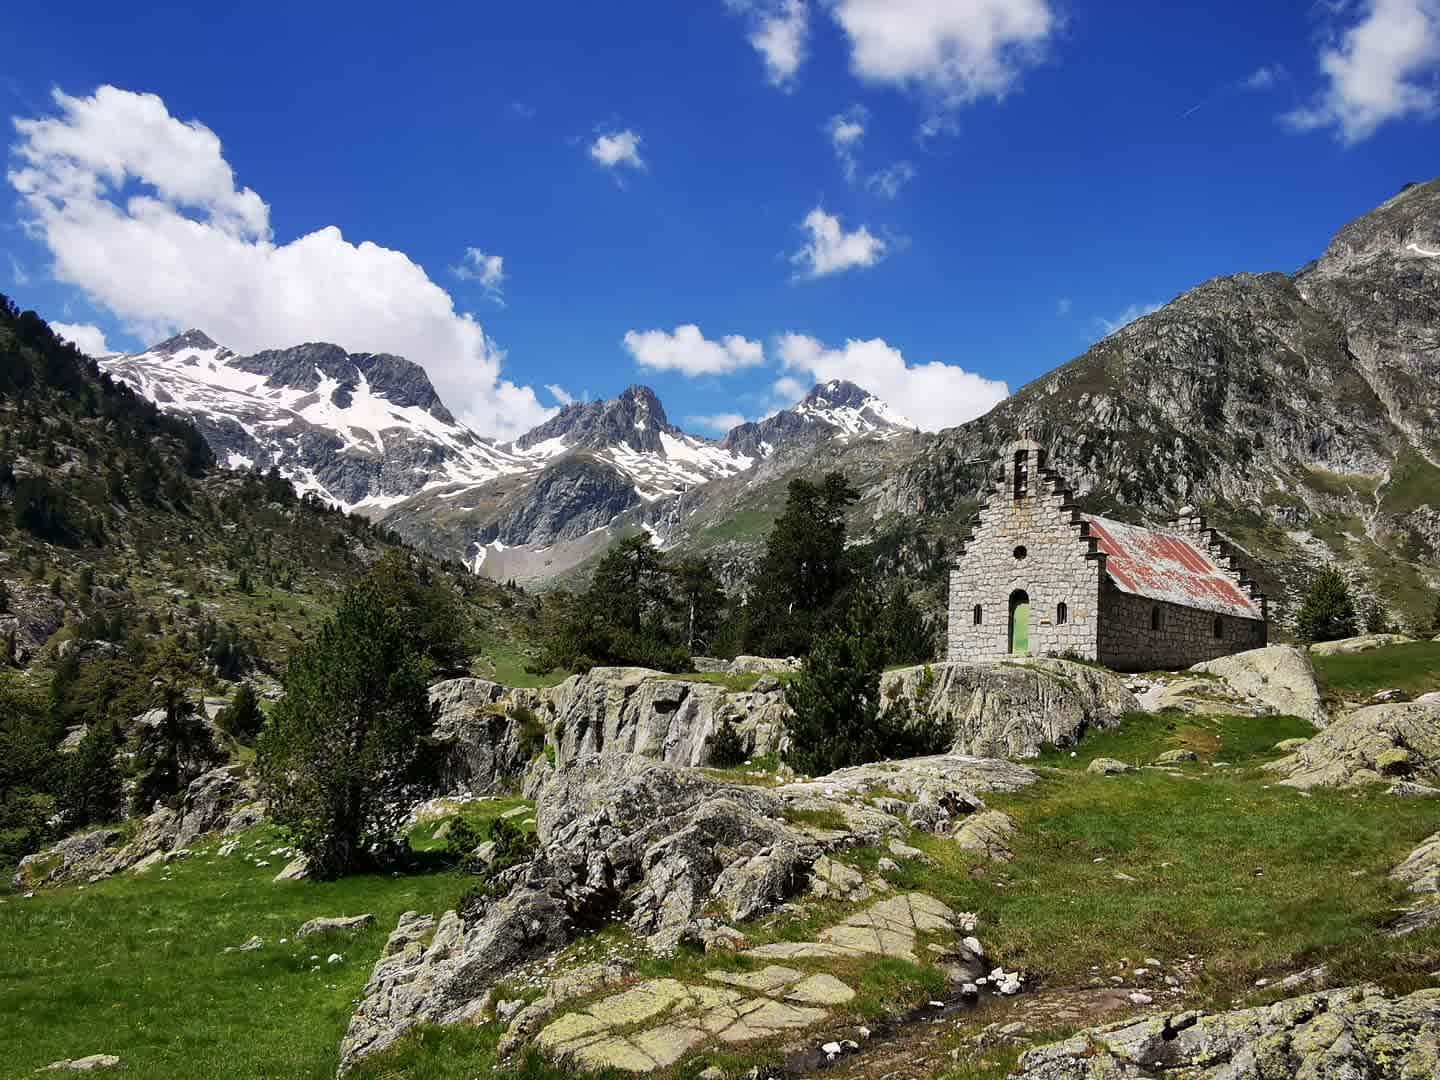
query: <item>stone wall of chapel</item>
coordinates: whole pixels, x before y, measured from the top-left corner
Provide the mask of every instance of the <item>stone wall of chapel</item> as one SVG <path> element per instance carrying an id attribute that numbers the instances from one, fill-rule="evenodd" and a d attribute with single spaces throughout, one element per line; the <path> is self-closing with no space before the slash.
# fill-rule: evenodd
<path id="1" fill-rule="evenodd" d="M 1003 481 L 981 509 L 976 527 L 949 575 L 947 659 L 954 661 L 994 659 L 1009 657 L 1009 602 L 1015 590 L 1024 590 L 1030 599 L 1029 656 L 1071 654 L 1087 659 L 1097 659 L 1100 561 L 1087 555 L 1092 546 L 1082 537 L 1069 496 L 1055 476 L 1042 470 L 1039 446 L 1030 444 L 1024 496 L 1016 498 L 1014 450 L 1026 444 L 1015 444 L 1005 466 Z M 1058 622 L 1058 607 L 1066 605 L 1066 622 Z M 978 626 L 974 620 L 977 605 L 981 615 Z M 1015 555 L 1023 547 L 1024 557 Z"/>
<path id="2" fill-rule="evenodd" d="M 1133 595 L 1116 589 L 1106 578 L 1099 595 L 1100 623 L 1097 660 L 1116 671 L 1141 671 L 1185 668 L 1200 662 L 1266 645 L 1266 629 L 1264 621 L 1219 615 L 1219 637 L 1214 613 Z M 1158 610 L 1159 630 L 1154 629 L 1154 618 Z"/>

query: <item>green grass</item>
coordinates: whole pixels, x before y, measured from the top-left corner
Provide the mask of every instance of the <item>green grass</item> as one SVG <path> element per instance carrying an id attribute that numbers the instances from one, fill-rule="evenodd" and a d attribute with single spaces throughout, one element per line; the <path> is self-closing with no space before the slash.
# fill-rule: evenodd
<path id="1" fill-rule="evenodd" d="M 1054 986 L 1085 982 L 1093 965 L 1113 964 L 1118 957 L 1157 957 L 1169 962 L 1193 953 L 1207 961 L 1198 992 L 1206 1007 L 1221 1007 L 1264 977 L 1325 960 L 1340 980 L 1373 978 L 1398 990 L 1423 985 L 1440 960 L 1440 930 L 1396 941 L 1377 933 L 1410 899 L 1388 876 L 1390 869 L 1434 829 L 1434 808 L 1368 791 L 1315 791 L 1311 797 L 1273 784 L 1260 767 L 1281 739 L 1314 734 L 1295 718 L 1130 716 L 1120 730 L 1095 735 L 1075 754 L 1051 752 L 1041 758 L 1042 781 L 1026 792 L 988 797 L 989 804 L 1012 815 L 1019 827 L 1015 861 L 972 874 L 975 863 L 945 840 L 918 833 L 911 839 L 936 861 L 932 869 L 905 863 L 898 885 L 929 890 L 951 905 L 980 914 L 980 935 L 997 961 L 1040 975 Z M 1181 778 L 1150 769 L 1115 777 L 1093 776 L 1083 769 L 1097 755 L 1146 764 L 1162 751 L 1182 746 L 1197 748 L 1214 763 L 1183 766 Z"/>
<path id="2" fill-rule="evenodd" d="M 1313 655 L 1312 660 L 1324 688 L 1333 694 L 1348 698 L 1366 698 L 1383 689 L 1398 688 L 1412 696 L 1440 689 L 1440 642 L 1420 641 L 1349 654 Z"/>
<path id="3" fill-rule="evenodd" d="M 1380 492 L 1383 507 L 1387 512 L 1399 516 L 1412 512 L 1421 505 L 1440 506 L 1440 470 L 1412 450 L 1407 450 L 1398 456 L 1388 482 Z"/>
<path id="4" fill-rule="evenodd" d="M 142 876 L 126 874 L 94 885 L 37 891 L 30 901 L 9 892 L 0 908 L 0 991 L 6 1021 L 0 1025 L 0 1075 L 21 1077 L 54 1060 L 100 1052 L 118 1054 L 132 1077 L 333 1078 L 340 1037 L 384 941 L 402 911 L 438 912 L 456 903 L 466 881 L 456 874 L 362 875 L 330 883 L 272 883 L 285 860 L 267 853 L 283 842 L 275 830 L 266 826 L 242 837 L 246 851 L 263 852 L 271 865 L 258 868 L 236 856 L 219 860 L 210 840 L 191 859 L 173 864 L 168 878 L 157 868 Z M 294 939 L 295 932 L 308 918 L 373 912 L 377 925 L 357 934 Z M 253 935 L 266 940 L 259 951 L 224 953 Z M 331 967 L 325 961 L 334 952 L 345 960 Z"/>
<path id="5" fill-rule="evenodd" d="M 554 671 L 542 673 L 531 672 L 525 669 L 530 657 L 511 647 L 500 645 L 485 645 L 481 655 L 472 661 L 472 671 L 478 676 L 511 688 L 544 688 L 557 685 L 570 675 L 570 671 Z"/>

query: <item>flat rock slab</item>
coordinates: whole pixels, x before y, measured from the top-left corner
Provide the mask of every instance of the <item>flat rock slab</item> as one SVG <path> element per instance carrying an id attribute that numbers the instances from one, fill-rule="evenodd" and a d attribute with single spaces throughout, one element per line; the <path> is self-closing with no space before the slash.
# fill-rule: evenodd
<path id="1" fill-rule="evenodd" d="M 820 959 L 874 955 L 914 960 L 917 933 L 954 931 L 957 914 L 940 901 L 921 893 L 909 893 L 883 900 L 835 925 L 820 932 L 815 942 L 783 942 L 758 946 L 741 954 L 766 959 Z"/>
<path id="2" fill-rule="evenodd" d="M 565 1015 L 544 1028 L 536 1039 L 537 1045 L 583 1068 L 648 1072 L 674 1064 L 693 1048 L 714 1038 L 727 1043 L 745 1042 L 807 1027 L 826 1018 L 826 1011 L 762 997 L 747 997 L 737 990 L 703 985 L 689 985 L 673 979 L 657 979 L 601 1000 L 582 1011 Z M 770 993 L 802 994 L 805 1001 L 824 998 L 842 1002 L 841 989 L 853 997 L 849 987 L 829 977 L 809 977 L 788 969 L 772 968 L 747 981 Z"/>
<path id="3" fill-rule="evenodd" d="M 296 938 L 304 938 L 322 933 L 335 932 L 354 932 L 374 926 L 376 920 L 372 912 L 355 916 L 324 917 L 312 919 L 303 924 L 296 933 Z"/>
<path id="4" fill-rule="evenodd" d="M 954 841 L 961 849 L 977 853 L 992 861 L 1009 861 L 1014 857 L 1009 845 L 1016 829 L 1013 819 L 1003 812 L 991 810 L 973 815 L 963 821 L 953 834 Z"/>
<path id="5" fill-rule="evenodd" d="M 62 1072 L 66 1071 L 81 1072 L 117 1069 L 122 1068 L 122 1061 L 118 1056 L 105 1054 L 95 1054 L 76 1059 L 66 1059 L 54 1062 L 37 1071 Z"/>
<path id="6" fill-rule="evenodd" d="M 760 971 L 745 973 L 717 972 L 706 975 L 710 980 L 803 1004 L 826 1005 L 844 1004 L 854 998 L 856 992 L 839 978 L 825 973 L 807 976 L 803 971 L 771 964 Z"/>

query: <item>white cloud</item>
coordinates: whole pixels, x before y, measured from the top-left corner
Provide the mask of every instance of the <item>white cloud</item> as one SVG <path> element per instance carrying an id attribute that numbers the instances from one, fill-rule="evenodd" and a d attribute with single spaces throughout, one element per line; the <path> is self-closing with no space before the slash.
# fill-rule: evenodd
<path id="1" fill-rule="evenodd" d="M 869 176 L 865 183 L 868 190 L 881 197 L 892 200 L 897 198 L 903 188 L 916 174 L 916 168 L 908 161 L 902 160 Z"/>
<path id="2" fill-rule="evenodd" d="M 800 250 L 791 255 L 791 261 L 802 268 L 798 276 L 813 279 L 855 268 L 870 267 L 882 260 L 887 252 L 887 242 L 873 234 L 863 225 L 851 232 L 845 232 L 839 218 L 818 207 L 808 213 L 801 226 L 810 233 L 810 239 Z"/>
<path id="3" fill-rule="evenodd" d="M 866 81 L 912 87 L 932 97 L 941 108 L 955 108 L 987 97 L 1002 98 L 1014 87 L 1024 69 L 1038 62 L 1060 22 L 1048 0 L 835 0 L 830 11 L 850 39 L 852 71 Z M 937 125 L 928 134 L 940 133 Z"/>
<path id="4" fill-rule="evenodd" d="M 560 405 L 565 406 L 572 404 L 576 400 L 573 395 L 557 384 L 545 384 L 545 388 Z"/>
<path id="5" fill-rule="evenodd" d="M 786 369 L 807 373 L 815 383 L 846 378 L 886 401 L 915 422 L 922 430 L 935 431 L 965 422 L 987 411 L 1008 395 L 1007 385 L 938 361 L 915 365 L 908 364 L 900 351 L 879 338 L 867 341 L 848 340 L 842 348 L 830 349 L 813 337 L 792 333 L 780 337 L 777 350 Z M 786 396 L 803 384 L 791 376 L 776 382 L 775 393 Z"/>
<path id="6" fill-rule="evenodd" d="M 589 147 L 589 154 L 592 159 L 606 168 L 615 169 L 627 167 L 642 171 L 647 167 L 638 150 L 643 138 L 633 131 L 627 129 L 620 131 L 600 134 Z"/>
<path id="7" fill-rule="evenodd" d="M 862 105 L 855 105 L 829 119 L 824 129 L 829 136 L 835 153 L 847 181 L 854 182 L 858 168 L 857 151 L 865 135 L 868 112 Z"/>
<path id="8" fill-rule="evenodd" d="M 746 422 L 747 418 L 741 414 L 728 412 L 708 415 L 693 415 L 685 417 L 687 424 L 720 435 L 726 434 L 732 429 Z"/>
<path id="9" fill-rule="evenodd" d="M 8 260 L 10 265 L 11 275 L 14 285 L 23 287 L 27 285 L 31 282 L 31 277 L 24 267 L 14 255 L 7 253 Z"/>
<path id="10" fill-rule="evenodd" d="M 504 307 L 503 286 L 505 280 L 504 261 L 502 256 L 488 254 L 476 247 L 466 247 L 462 264 L 452 269 L 454 274 L 463 280 L 475 281 L 479 283 L 488 298 Z"/>
<path id="11" fill-rule="evenodd" d="M 54 93 L 58 116 L 14 121 L 19 135 L 8 179 L 22 197 L 27 226 L 50 250 L 55 278 L 79 288 L 139 336 L 153 338 L 193 325 L 242 353 L 318 340 L 357 350 L 397 353 L 423 365 L 452 410 L 482 433 L 506 437 L 525 431 L 554 412 L 540 405 L 532 389 L 500 378 L 503 356 L 469 314 L 457 312 L 450 296 L 404 253 L 367 242 L 349 243 L 333 225 L 280 244 L 272 236 L 267 205 L 249 188 L 238 189 L 217 136 L 198 122 L 182 122 L 170 114 L 161 98 L 103 86 L 90 98 Z"/>
<path id="12" fill-rule="evenodd" d="M 1258 68 L 1242 81 L 1242 88 L 1249 90 L 1267 90 L 1276 85 L 1285 76 L 1285 69 L 1280 65 L 1266 65 Z"/>
<path id="13" fill-rule="evenodd" d="M 1284 115 L 1283 121 L 1299 131 L 1334 127 L 1337 139 L 1348 146 L 1357 143 L 1372 135 L 1382 124 L 1411 114 L 1431 114 L 1440 104 L 1434 78 L 1440 66 L 1440 0 L 1366 0 L 1359 19 L 1342 31 L 1337 40 L 1321 49 L 1318 61 L 1327 85 L 1313 103 Z"/>
<path id="14" fill-rule="evenodd" d="M 1067 297 L 1061 297 L 1057 303 L 1057 315 L 1062 316 L 1069 315 L 1073 308 L 1073 302 L 1071 298 Z"/>
<path id="15" fill-rule="evenodd" d="M 809 11 L 806 0 L 726 0 L 727 6 L 735 13 L 745 15 L 752 25 L 748 40 L 764 61 L 768 81 L 774 86 L 787 92 L 793 89 L 796 76 L 806 57 Z"/>
<path id="16" fill-rule="evenodd" d="M 1097 316 L 1094 321 L 1097 328 L 1103 331 L 1103 336 L 1108 336 L 1112 334 L 1138 319 L 1156 311 L 1163 305 L 1158 303 L 1140 304 L 1132 303 L 1112 319 L 1101 316 Z"/>
<path id="17" fill-rule="evenodd" d="M 731 334 L 718 341 L 707 340 L 695 324 L 684 324 L 669 333 L 663 330 L 627 331 L 622 342 L 640 367 L 658 371 L 677 371 L 688 376 L 727 374 L 745 368 L 757 366 L 765 362 L 762 343 Z"/>
<path id="18" fill-rule="evenodd" d="M 107 356 L 114 351 L 107 345 L 104 334 L 100 329 L 92 324 L 72 324 L 50 320 L 49 325 L 55 333 L 71 342 L 83 353 L 89 356 Z"/>

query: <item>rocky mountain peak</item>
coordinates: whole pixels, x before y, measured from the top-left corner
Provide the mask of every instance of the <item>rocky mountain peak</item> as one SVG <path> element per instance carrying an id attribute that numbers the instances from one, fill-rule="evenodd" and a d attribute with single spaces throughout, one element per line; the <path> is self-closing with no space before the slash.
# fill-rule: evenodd
<path id="1" fill-rule="evenodd" d="M 190 328 L 151 347 L 149 351 L 160 355 L 171 356 L 186 349 L 202 351 L 213 350 L 219 348 L 218 344 L 200 329 Z"/>
<path id="2" fill-rule="evenodd" d="M 914 430 L 915 425 L 881 399 L 853 382 L 842 379 L 834 379 L 814 386 L 800 402 L 763 420 L 740 425 L 730 431 L 721 442 L 722 447 L 753 457 L 767 457 L 782 446 L 834 436 L 861 438 L 890 436 L 906 430 Z"/>
<path id="3" fill-rule="evenodd" d="M 517 439 L 514 444 L 517 449 L 530 450 L 548 442 L 556 451 L 580 449 L 599 450 L 622 445 L 641 452 L 663 452 L 661 433 L 678 438 L 683 434 L 670 424 L 660 400 L 651 388 L 633 384 L 614 399 L 570 404 L 549 420 Z"/>
<path id="4" fill-rule="evenodd" d="M 864 408 L 873 397 L 867 390 L 848 380 L 834 379 L 827 382 L 816 384 L 802 401 L 809 404 L 823 404 L 840 407 Z"/>

